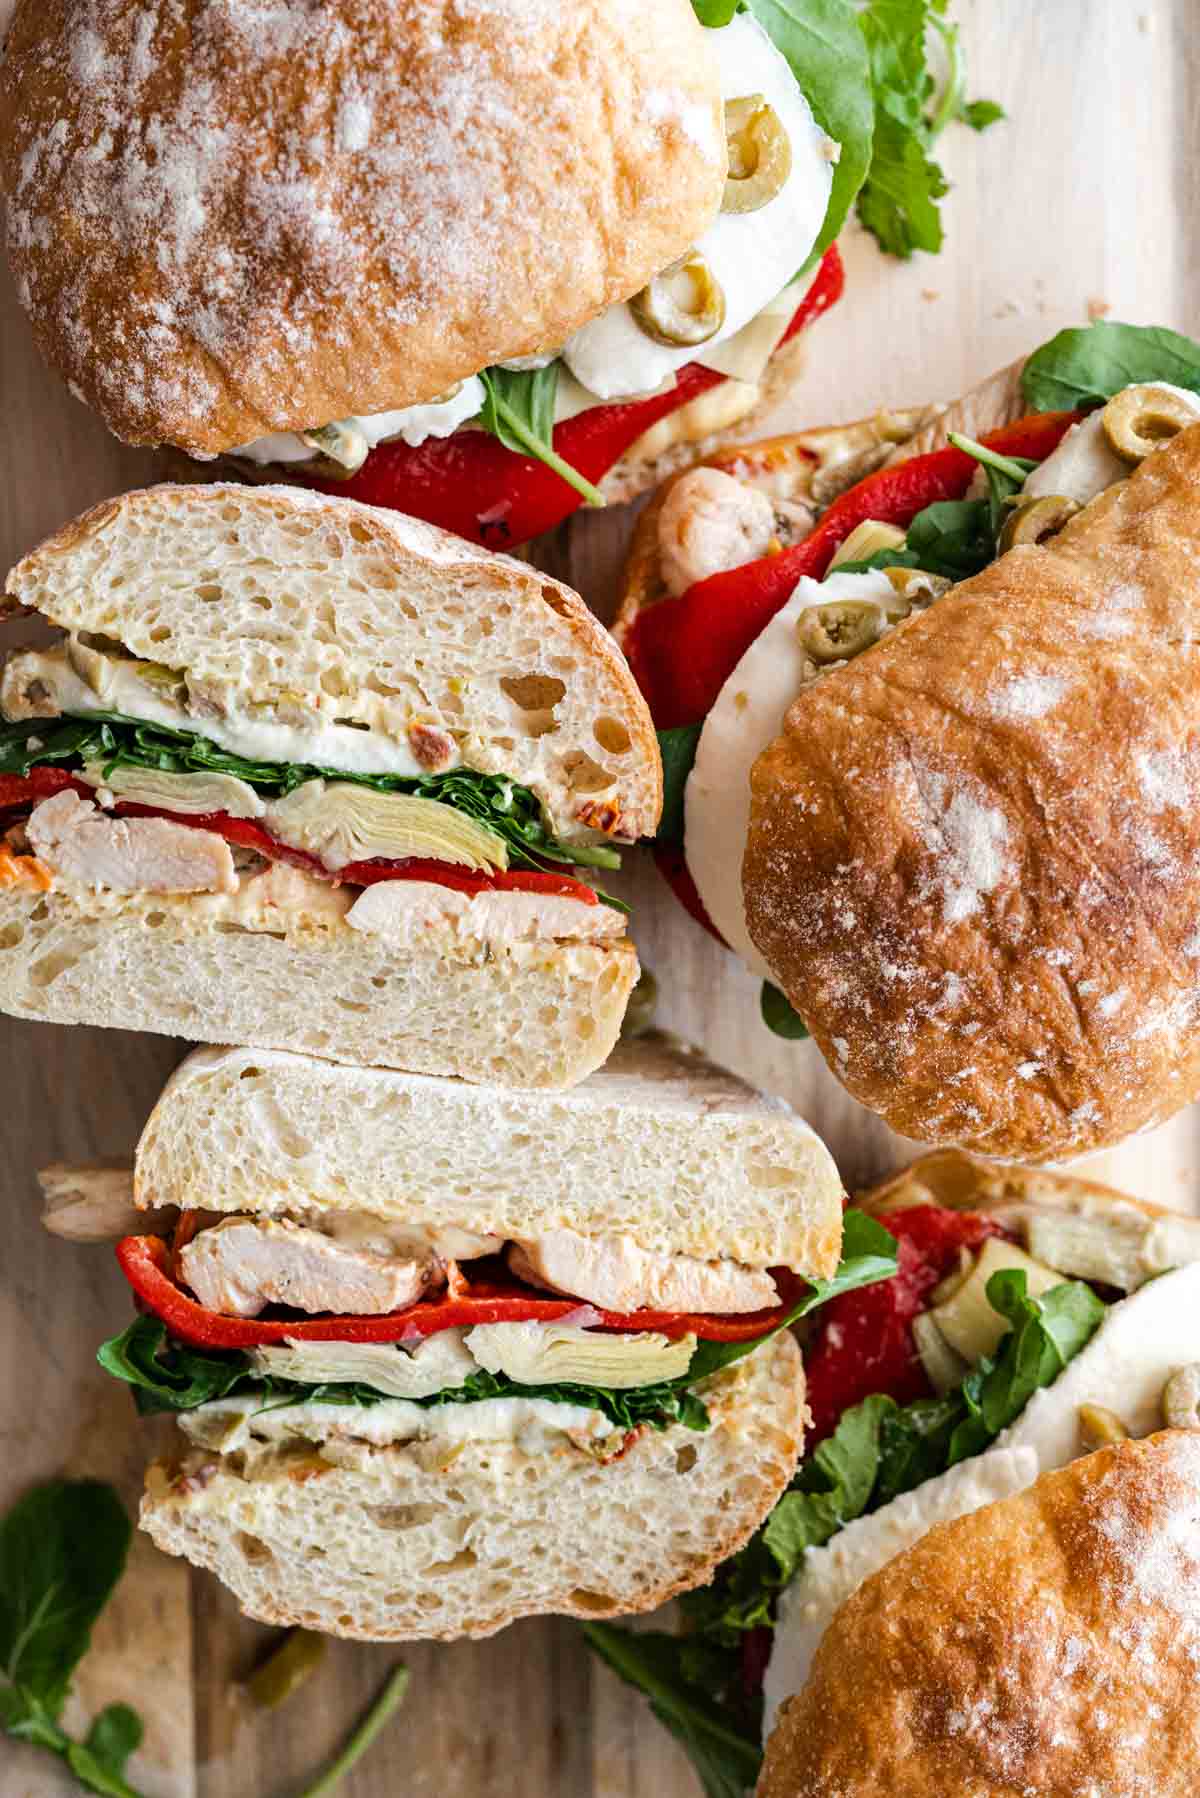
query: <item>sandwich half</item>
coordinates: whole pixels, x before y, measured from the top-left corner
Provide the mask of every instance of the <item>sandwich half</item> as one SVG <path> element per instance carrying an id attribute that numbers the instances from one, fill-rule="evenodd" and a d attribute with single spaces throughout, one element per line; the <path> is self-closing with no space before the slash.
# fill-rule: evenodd
<path id="1" fill-rule="evenodd" d="M 16 282 L 43 352 L 121 438 L 347 486 L 355 498 L 394 506 L 500 548 L 556 524 L 584 500 L 625 499 L 785 390 L 802 370 L 801 330 L 839 297 L 843 278 L 833 241 L 868 170 L 874 116 L 867 45 L 850 8 L 832 8 L 812 32 L 779 7 L 650 0 L 369 0 L 328 0 L 280 23 L 263 1 L 188 0 L 181 15 L 173 0 L 24 0 L 11 27 L 0 85 L 0 166 Z"/>
<path id="2" fill-rule="evenodd" d="M 939 1151 L 858 1200 L 864 1212 L 894 1237 L 896 1277 L 836 1300 L 816 1316 L 802 1340 L 811 1427 L 798 1473 L 766 1524 L 705 1590 L 684 1599 L 686 1634 L 645 1640 L 605 1626 L 588 1629 L 594 1647 L 629 1681 L 649 1691 L 703 1770 L 732 1792 L 753 1787 L 781 1706 L 797 1692 L 765 1792 L 871 1798 L 929 1791 L 1076 1793 L 1065 1770 L 1077 1770 L 1082 1687 L 1056 1689 L 1030 1667 L 1011 1675 L 1000 1651 L 1037 1586 L 1049 1643 L 1089 1632 L 1077 1583 L 1043 1586 L 1033 1540 L 1040 1480 L 1110 1442 L 1137 1442 L 1133 1467 L 1158 1466 L 1155 1432 L 1200 1426 L 1197 1309 L 1200 1304 L 1200 1222 L 1069 1175 L 985 1163 L 956 1151 Z M 1010 1562 L 985 1524 L 958 1537 L 963 1549 L 924 1584 L 904 1553 L 930 1530 L 1034 1488 L 1025 1506 L 1014 1505 Z M 859 1647 L 874 1632 L 864 1669 L 880 1702 L 855 1741 L 845 1735 L 856 1675 L 832 1704 L 826 1633 Z M 1173 1542 L 1195 1535 L 1200 1490 L 1189 1473 L 1189 1505 L 1145 1552 L 1145 1566 L 1172 1566 Z M 1125 1611 L 1112 1617 L 1111 1655 L 1140 1615 L 1128 1570 L 1113 1563 Z M 873 1575 L 898 1555 L 885 1587 L 896 1628 L 883 1606 L 864 1603 Z M 997 1756 L 1007 1740 L 1020 1776 L 1005 1784 Z M 954 1716 L 975 1716 L 979 1726 L 955 1740 Z M 939 1751 L 946 1756 L 944 1785 L 929 1774 Z M 839 1610 L 866 1581 L 863 1607 Z M 1087 1472 L 1050 1490 L 1086 1489 Z M 1023 1571 L 1021 1534 L 1039 1578 Z M 1106 1790 L 1139 1789 L 1116 1778 Z M 1144 1670 L 1125 1666 L 1134 1688 Z M 1195 1441 L 1182 1451 L 1195 1469 Z"/>
<path id="3" fill-rule="evenodd" d="M 810 1032 L 837 1078 L 902 1136 L 1030 1160 L 1084 1153 L 1159 1122 L 1200 1093 L 1196 990 L 1200 764 L 1192 723 L 1200 696 L 1196 667 L 1180 649 L 1200 629 L 1200 345 L 1161 329 L 1102 323 L 1064 333 L 915 434 L 885 465 L 846 485 L 864 462 L 832 445 L 876 442 L 914 418 L 765 442 L 681 476 L 642 517 L 617 629 L 670 754 L 663 861 L 690 907 L 769 985 L 764 1012 L 791 1036 Z"/>
<path id="4" fill-rule="evenodd" d="M 149 1471 L 141 1521 L 159 1545 L 217 1573 L 252 1616 L 371 1639 L 488 1634 L 516 1617 L 545 1611 L 590 1616 L 643 1610 L 702 1580 L 758 1526 L 791 1477 L 802 1442 L 806 1407 L 799 1353 L 787 1325 L 845 1288 L 892 1271 L 887 1234 L 859 1218 L 848 1228 L 842 1261 L 842 1187 L 829 1154 L 802 1120 L 701 1059 L 652 1035 L 621 1046 L 605 1069 L 568 1095 L 513 1095 L 452 1082 L 242 1049 L 195 1051 L 169 1081 L 137 1147 L 135 1193 L 147 1225 L 117 1248 L 140 1313 L 101 1353 L 102 1366 L 131 1384 L 142 1408 L 178 1414 L 179 1450 Z M 55 1169 L 47 1181 L 61 1233 L 65 1187 L 85 1203 L 90 1180 Z"/>
<path id="5" fill-rule="evenodd" d="M 20 1017 L 157 1030 L 199 1041 L 235 1041 L 519 1086 L 566 1086 L 602 1062 L 614 1043 L 638 967 L 622 909 L 587 879 L 620 863 L 616 846 L 654 828 L 662 790 L 657 748 L 645 706 L 614 644 L 573 592 L 522 564 L 489 555 L 434 528 L 346 501 L 282 489 L 202 486 L 154 488 L 107 502 L 63 529 L 11 571 L 6 602 L 10 616 L 31 610 L 62 633 L 49 647 L 14 650 L 0 671 L 0 1007 Z"/>

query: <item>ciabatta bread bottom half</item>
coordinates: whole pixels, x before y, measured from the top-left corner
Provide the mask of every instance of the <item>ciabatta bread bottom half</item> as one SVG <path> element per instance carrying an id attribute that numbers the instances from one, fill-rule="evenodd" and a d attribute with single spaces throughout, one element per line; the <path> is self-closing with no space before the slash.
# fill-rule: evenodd
<path id="1" fill-rule="evenodd" d="M 303 919 L 275 930 L 253 929 L 205 912 L 202 905 L 168 897 L 108 895 L 95 909 L 74 895 L 14 890 L 0 893 L 0 1010 L 31 1020 L 149 1030 L 196 1041 L 295 1050 L 342 1062 L 407 1069 L 518 1088 L 555 1088 L 573 1085 L 603 1063 L 614 1045 L 639 966 L 632 943 L 518 942 L 465 946 L 431 932 L 429 948 L 397 947 L 360 931 L 312 929 Z"/>
<path id="2" fill-rule="evenodd" d="M 247 1614 L 267 1622 L 374 1640 L 487 1636 L 522 1616 L 553 1613 L 592 1618 L 646 1611 L 711 1578 L 716 1565 L 743 1544 L 776 1502 L 793 1473 L 803 1441 L 804 1388 L 799 1349 L 786 1331 L 702 1387 L 712 1423 L 705 1433 L 674 1425 L 660 1433 L 647 1427 L 621 1456 L 605 1463 L 574 1447 L 528 1456 L 509 1444 L 469 1443 L 439 1466 L 417 1447 L 362 1448 L 352 1466 L 330 1464 L 316 1447 L 246 1475 L 233 1456 L 216 1456 L 206 1465 L 157 1463 L 149 1470 L 140 1521 L 158 1546 L 214 1573 L 230 1588 Z"/>

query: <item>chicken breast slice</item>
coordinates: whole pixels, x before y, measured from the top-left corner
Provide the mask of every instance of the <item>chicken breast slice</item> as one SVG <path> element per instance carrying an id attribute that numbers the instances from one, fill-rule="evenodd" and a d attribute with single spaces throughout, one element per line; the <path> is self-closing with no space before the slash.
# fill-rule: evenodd
<path id="1" fill-rule="evenodd" d="M 621 1314 L 638 1310 L 691 1311 L 722 1314 L 750 1312 L 778 1305 L 779 1294 L 769 1274 L 734 1262 L 712 1262 L 681 1255 L 674 1256 L 645 1251 L 628 1235 L 589 1239 L 565 1229 L 509 1249 L 509 1263 L 520 1278 Z"/>
<path id="2" fill-rule="evenodd" d="M 229 845 L 216 834 L 163 819 L 150 817 L 120 818 L 104 815 L 91 800 L 81 800 L 74 791 L 66 790 L 38 804 L 27 824 L 27 837 L 38 858 L 56 875 L 89 887 L 104 887 L 122 893 L 237 893 L 239 883 Z"/>
<path id="3" fill-rule="evenodd" d="M 199 1233 L 179 1253 L 181 1277 L 207 1308 L 229 1316 L 254 1317 L 272 1302 L 308 1313 L 328 1312 L 343 1315 L 377 1315 L 401 1309 L 415 1302 L 432 1284 L 441 1282 L 440 1264 L 433 1255 L 423 1258 L 381 1255 L 341 1244 L 316 1230 L 274 1221 L 233 1217 Z"/>

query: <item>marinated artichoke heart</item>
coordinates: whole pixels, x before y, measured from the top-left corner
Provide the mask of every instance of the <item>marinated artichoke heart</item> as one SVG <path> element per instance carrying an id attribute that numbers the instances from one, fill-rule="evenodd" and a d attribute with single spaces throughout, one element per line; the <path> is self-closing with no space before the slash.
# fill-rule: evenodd
<path id="1" fill-rule="evenodd" d="M 361 860 L 419 858 L 437 860 L 482 873 L 507 869 L 507 849 L 504 840 L 471 818 L 436 800 L 383 792 L 353 783 L 311 780 L 266 808 L 263 824 L 280 842 L 315 855 L 330 872 Z"/>
<path id="2" fill-rule="evenodd" d="M 1007 1268 L 1025 1272 L 1029 1296 L 1036 1296 L 1062 1282 L 1062 1275 L 1006 1241 L 991 1237 L 984 1245 L 969 1276 L 947 1301 L 934 1307 L 929 1314 L 951 1348 L 973 1365 L 983 1357 L 992 1355 L 1009 1327 L 1005 1319 L 993 1309 L 987 1297 L 986 1286 L 992 1275 Z"/>
<path id="3" fill-rule="evenodd" d="M 87 687 L 101 699 L 115 699 L 132 679 L 166 698 L 182 696 L 185 690 L 185 677 L 181 672 L 164 664 L 136 658 L 117 641 L 87 633 L 67 637 L 64 645 L 66 661 Z"/>
<path id="4" fill-rule="evenodd" d="M 389 1397 L 418 1401 L 460 1388 L 479 1367 L 475 1358 L 465 1346 L 463 1330 L 446 1330 L 419 1343 L 411 1353 L 394 1344 L 304 1341 L 259 1347 L 252 1353 L 253 1371 L 264 1376 L 306 1385 L 361 1384 Z"/>
<path id="5" fill-rule="evenodd" d="M 957 1387 L 969 1371 L 969 1366 L 965 1359 L 949 1345 L 931 1314 L 927 1312 L 919 1314 L 913 1319 L 912 1330 L 915 1345 L 924 1370 L 933 1388 L 939 1395 L 943 1395 Z"/>
<path id="6" fill-rule="evenodd" d="M 1200 1259 L 1200 1219 L 1185 1217 L 1149 1217 L 1134 1207 L 1097 1206 L 1094 1210 L 1034 1210 L 1024 1221 L 1024 1234 L 1030 1253 L 1065 1276 L 1093 1281 L 1130 1293 L 1157 1274 Z"/>
<path id="7" fill-rule="evenodd" d="M 677 1378 L 686 1373 L 696 1346 L 694 1334 L 673 1341 L 658 1333 L 609 1334 L 565 1324 L 506 1323 L 476 1326 L 467 1334 L 466 1345 L 480 1366 L 526 1385 L 575 1384 L 612 1389 L 631 1389 Z"/>
<path id="8" fill-rule="evenodd" d="M 210 772 L 181 773 L 161 772 L 133 765 L 118 765 L 106 773 L 102 763 L 89 763 L 83 769 L 81 778 L 98 788 L 105 788 L 120 800 L 187 815 L 200 815 L 219 812 L 237 818 L 258 819 L 266 809 L 265 803 L 252 786 L 234 776 Z"/>

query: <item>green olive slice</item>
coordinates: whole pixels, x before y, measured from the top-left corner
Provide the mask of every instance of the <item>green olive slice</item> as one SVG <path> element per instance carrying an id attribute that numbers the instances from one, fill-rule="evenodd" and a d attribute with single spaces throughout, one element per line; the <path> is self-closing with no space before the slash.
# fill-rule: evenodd
<path id="1" fill-rule="evenodd" d="M 875 644 L 884 632 L 885 620 L 881 606 L 873 601 L 843 599 L 809 607 L 801 613 L 797 625 L 799 640 L 806 653 L 819 664 L 851 659 Z"/>
<path id="2" fill-rule="evenodd" d="M 699 345 L 709 340 L 721 330 L 726 314 L 725 296 L 704 255 L 694 248 L 657 276 L 629 302 L 637 324 L 650 338 L 673 347 Z"/>
<path id="3" fill-rule="evenodd" d="M 1128 1440 L 1131 1434 L 1123 1421 L 1115 1412 L 1106 1407 L 1089 1403 L 1079 1406 L 1078 1417 L 1080 1443 L 1084 1451 L 1089 1453 L 1108 1445 Z"/>
<path id="4" fill-rule="evenodd" d="M 1200 421 L 1200 398 L 1190 402 L 1183 395 L 1158 384 L 1142 383 L 1128 387 L 1109 400 L 1101 415 L 1102 429 L 1112 450 L 1127 463 L 1135 465 L 1187 426 Z"/>
<path id="5" fill-rule="evenodd" d="M 1011 512 L 1000 533 L 999 547 L 1002 554 L 1018 545 L 1039 544 L 1058 532 L 1080 508 L 1077 502 L 1064 495 L 1045 495 L 1022 502 Z"/>
<path id="6" fill-rule="evenodd" d="M 302 435 L 302 441 L 337 466 L 338 471 L 347 476 L 357 472 L 365 461 L 370 447 L 363 433 L 343 423 L 334 422 Z"/>
<path id="7" fill-rule="evenodd" d="M 301 1628 L 293 1628 L 274 1651 L 251 1673 L 246 1682 L 246 1689 L 255 1706 L 264 1709 L 273 1709 L 287 1701 L 321 1664 L 326 1648 L 325 1637 Z"/>
<path id="8" fill-rule="evenodd" d="M 954 585 L 950 578 L 915 568 L 888 566 L 882 569 L 897 596 L 909 605 L 923 606 L 943 596 Z"/>
<path id="9" fill-rule="evenodd" d="M 787 181 L 792 165 L 792 150 L 789 136 L 774 108 L 759 94 L 737 97 L 725 103 L 725 122 L 728 150 L 728 173 L 721 210 L 729 214 L 749 213 L 760 209 L 779 194 Z"/>

